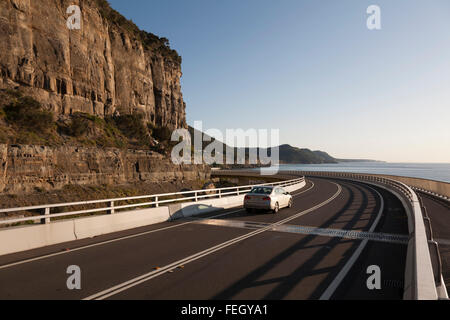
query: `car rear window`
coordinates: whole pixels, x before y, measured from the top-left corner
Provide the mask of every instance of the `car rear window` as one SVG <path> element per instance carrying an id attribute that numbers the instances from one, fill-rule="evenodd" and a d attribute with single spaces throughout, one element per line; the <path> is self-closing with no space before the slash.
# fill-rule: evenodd
<path id="1" fill-rule="evenodd" d="M 256 187 L 252 189 L 250 193 L 257 194 L 271 194 L 273 190 L 272 188 L 264 187 Z"/>

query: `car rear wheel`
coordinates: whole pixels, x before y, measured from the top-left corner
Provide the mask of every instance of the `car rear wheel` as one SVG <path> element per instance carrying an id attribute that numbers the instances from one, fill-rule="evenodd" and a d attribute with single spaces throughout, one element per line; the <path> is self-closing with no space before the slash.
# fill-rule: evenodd
<path id="1" fill-rule="evenodd" d="M 279 211 L 281 209 L 279 208 L 279 204 L 278 201 L 275 205 L 274 209 L 273 210 L 273 211 L 276 215 Z"/>
<path id="2" fill-rule="evenodd" d="M 293 207 L 293 201 L 291 198 L 289 201 L 288 207 L 291 208 Z"/>

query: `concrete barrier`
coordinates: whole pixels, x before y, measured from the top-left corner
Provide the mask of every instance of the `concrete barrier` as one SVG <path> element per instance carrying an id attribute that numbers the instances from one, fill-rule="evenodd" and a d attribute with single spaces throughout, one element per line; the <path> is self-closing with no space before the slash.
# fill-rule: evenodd
<path id="1" fill-rule="evenodd" d="M 300 183 L 292 186 L 284 187 L 284 189 L 288 192 L 294 192 L 303 188 L 306 186 L 306 181 L 304 181 Z"/>
<path id="2" fill-rule="evenodd" d="M 50 224 L 21 227 L 17 227 L 0 231 L 0 255 L 4 255 L 38 248 L 75 240 L 77 239 L 74 233 L 74 226 L 73 219 L 69 221 L 63 221 Z"/>
<path id="3" fill-rule="evenodd" d="M 136 228 L 163 222 L 170 220 L 169 210 L 168 207 L 160 207 L 126 212 L 109 215 L 96 216 L 63 221 L 46 224 L 6 229 L 0 231 L 0 255 L 4 255 L 38 248 L 66 242 L 99 236 L 105 234 Z"/>
<path id="4" fill-rule="evenodd" d="M 225 198 L 209 200 L 188 203 L 182 204 L 181 208 L 183 217 L 189 217 L 203 214 L 225 209 L 242 206 L 244 199 L 244 194 L 239 196 L 225 197 Z"/>
<path id="5" fill-rule="evenodd" d="M 397 176 L 381 175 L 384 177 L 395 180 L 399 181 L 405 184 L 415 188 L 427 190 L 446 197 L 450 199 L 450 183 L 443 182 L 432 180 L 423 179 L 417 178 L 413 178 Z"/>
<path id="6" fill-rule="evenodd" d="M 93 217 L 77 219 L 73 220 L 76 239 L 80 239 L 89 238 L 105 234 L 136 228 L 168 221 L 170 220 L 170 216 L 168 207 L 160 207 L 158 208 L 152 208 L 118 213 L 110 215 L 94 216 Z"/>

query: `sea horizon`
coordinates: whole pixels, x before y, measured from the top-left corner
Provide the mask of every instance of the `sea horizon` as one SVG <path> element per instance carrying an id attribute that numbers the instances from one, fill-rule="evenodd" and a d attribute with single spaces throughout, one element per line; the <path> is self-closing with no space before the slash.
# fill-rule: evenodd
<path id="1" fill-rule="evenodd" d="M 373 162 L 364 161 L 360 162 L 341 162 L 333 164 L 284 164 L 261 169 L 264 170 L 272 170 L 277 168 L 283 170 L 318 171 L 365 173 L 370 174 L 381 174 L 406 177 L 418 178 L 450 183 L 450 163 L 443 163 L 407 162 Z"/>

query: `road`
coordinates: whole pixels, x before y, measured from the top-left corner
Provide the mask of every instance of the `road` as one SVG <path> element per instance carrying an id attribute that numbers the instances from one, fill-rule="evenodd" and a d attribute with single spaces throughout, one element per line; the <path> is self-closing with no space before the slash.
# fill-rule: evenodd
<path id="1" fill-rule="evenodd" d="M 294 193 L 294 207 L 276 214 L 265 212 L 250 215 L 240 208 L 221 211 L 191 219 L 184 219 L 98 237 L 0 257 L 0 299 L 227 299 L 402 299 L 408 233 L 406 214 L 399 200 L 387 191 L 361 183 L 330 179 L 308 178 L 305 188 Z M 66 283 L 68 276 L 66 270 L 71 264 L 81 268 L 81 290 L 68 290 Z M 367 286 L 367 268 L 373 264 L 381 268 L 381 290 L 369 290 Z"/>

